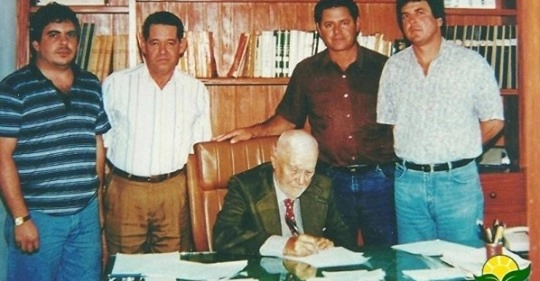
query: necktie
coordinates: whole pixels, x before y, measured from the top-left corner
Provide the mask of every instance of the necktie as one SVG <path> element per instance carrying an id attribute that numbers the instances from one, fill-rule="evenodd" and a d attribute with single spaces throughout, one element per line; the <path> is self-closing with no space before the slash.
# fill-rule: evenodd
<path id="1" fill-rule="evenodd" d="M 298 235 L 299 231 L 295 219 L 293 205 L 294 207 L 294 201 L 290 199 L 286 199 L 284 200 L 285 208 L 285 219 L 286 223 L 290 230 L 293 235 Z"/>

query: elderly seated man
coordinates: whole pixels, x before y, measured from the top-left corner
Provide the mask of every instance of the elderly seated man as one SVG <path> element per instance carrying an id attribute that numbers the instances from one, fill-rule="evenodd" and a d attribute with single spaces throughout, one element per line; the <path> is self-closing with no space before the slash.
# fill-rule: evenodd
<path id="1" fill-rule="evenodd" d="M 270 163 L 265 163 L 232 177 L 228 184 L 228 190 L 223 207 L 218 215 L 213 231 L 214 248 L 219 252 L 239 254 L 271 256 L 280 256 L 284 255 L 305 256 L 336 245 L 355 250 L 357 246 L 354 238 L 336 208 L 330 179 L 315 172 L 318 154 L 318 144 L 310 134 L 301 130 L 291 130 L 283 133 L 278 140 L 272 154 Z"/>

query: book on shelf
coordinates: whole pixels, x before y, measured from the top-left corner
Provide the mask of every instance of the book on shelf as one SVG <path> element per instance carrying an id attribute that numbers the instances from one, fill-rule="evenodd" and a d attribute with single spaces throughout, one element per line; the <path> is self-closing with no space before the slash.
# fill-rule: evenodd
<path id="1" fill-rule="evenodd" d="M 195 77 L 208 77 L 208 67 L 206 59 L 207 47 L 209 43 L 208 38 L 204 32 L 197 32 L 193 35 L 195 35 L 194 42 L 192 42 L 195 46 L 196 53 L 195 56 L 196 61 L 195 68 L 196 74 L 195 72 Z"/>
<path id="2" fill-rule="evenodd" d="M 186 61 L 183 63 L 184 67 L 184 71 L 192 76 L 196 77 L 196 56 L 195 39 L 196 37 L 193 31 L 190 30 L 184 33 L 187 41 L 188 46 L 183 58 Z"/>
<path id="3" fill-rule="evenodd" d="M 261 58 L 260 66 L 261 72 L 261 77 L 268 78 L 274 77 L 276 72 L 275 71 L 275 43 L 274 31 L 262 31 L 261 34 L 260 56 Z"/>
<path id="4" fill-rule="evenodd" d="M 274 30 L 274 40 L 275 44 L 274 46 L 275 50 L 274 55 L 275 53 L 274 63 L 275 77 L 282 77 L 283 75 L 283 53 L 284 49 L 283 47 L 284 35 L 284 31 L 282 30 Z"/>
<path id="5" fill-rule="evenodd" d="M 124 69 L 128 67 L 128 35 L 126 34 L 113 35 L 113 43 L 112 66 L 112 71 L 116 71 Z"/>
<path id="6" fill-rule="evenodd" d="M 290 77 L 298 63 L 306 58 L 311 56 L 326 49 L 326 46 L 316 31 L 288 30 L 267 30 L 250 33 L 245 32 L 240 35 L 235 51 L 232 63 L 226 76 L 229 77 L 263 77 L 267 78 L 278 77 Z M 358 41 L 361 45 L 387 56 L 391 55 L 394 49 L 393 46 L 394 42 L 385 40 L 381 32 L 367 36 L 359 36 Z"/>
<path id="7" fill-rule="evenodd" d="M 198 52 L 198 59 L 199 63 L 196 65 L 199 66 L 197 73 L 197 77 L 217 77 L 217 68 L 215 60 L 214 52 L 213 47 L 214 49 L 213 33 L 208 31 L 198 32 L 198 39 L 196 43 Z"/>
<path id="8" fill-rule="evenodd" d="M 101 50 L 100 49 L 97 70 L 97 75 L 101 82 L 110 74 L 113 50 L 114 36 L 112 35 L 103 35 L 104 37 Z"/>
<path id="9" fill-rule="evenodd" d="M 246 52 L 246 58 L 244 61 L 242 69 L 242 77 L 256 77 L 256 72 L 255 70 L 256 66 L 256 62 L 258 58 L 257 55 L 258 41 L 260 37 L 260 33 L 256 32 L 250 34 L 250 35 Z"/>
<path id="10" fill-rule="evenodd" d="M 55 2 L 59 4 L 71 6 L 96 5 L 105 5 L 105 0 L 35 0 L 35 4 L 39 6 L 43 6 L 53 2 Z"/>
<path id="11" fill-rule="evenodd" d="M 250 35 L 248 32 L 244 32 L 240 34 L 240 35 L 235 53 L 230 67 L 228 71 L 226 76 L 228 77 L 232 77 L 236 78 L 240 76 L 242 72 L 241 65 L 245 58 L 249 40 Z"/>
<path id="12" fill-rule="evenodd" d="M 75 62 L 81 69 L 87 70 L 88 66 L 88 62 L 90 55 L 94 33 L 95 27 L 95 23 L 81 23 L 81 29 L 77 54 Z"/>
<path id="13" fill-rule="evenodd" d="M 493 69 L 500 88 L 505 89 L 513 89 L 517 88 L 517 37 L 515 25 L 456 25 L 454 26 L 448 26 L 444 35 L 445 39 L 454 43 L 478 52 L 479 54 L 483 56 Z"/>
<path id="14" fill-rule="evenodd" d="M 209 31 L 207 32 L 208 38 L 208 45 L 207 54 L 206 52 L 207 63 L 209 67 L 209 76 L 207 77 L 218 77 L 217 63 L 216 62 L 215 55 L 214 51 L 215 43 L 213 36 L 213 32 Z"/>
<path id="15" fill-rule="evenodd" d="M 179 60 L 177 66 L 180 70 L 192 76 L 202 78 L 218 77 L 217 67 L 214 52 L 214 44 L 213 33 L 208 31 L 190 31 L 185 31 L 184 36 L 187 41 L 187 48 L 186 50 Z"/>
<path id="16" fill-rule="evenodd" d="M 362 46 L 369 49 L 384 55 L 388 57 L 394 53 L 394 47 L 393 49 L 394 42 L 384 39 L 384 35 L 381 33 L 377 33 L 370 35 L 364 35 L 360 32 L 357 38 L 357 42 Z"/>
<path id="17" fill-rule="evenodd" d="M 496 0 L 444 0 L 444 4 L 446 8 L 462 8 L 483 9 L 495 9 L 496 7 Z"/>
<path id="18" fill-rule="evenodd" d="M 101 51 L 102 45 L 104 41 L 104 36 L 102 35 L 94 35 L 88 63 L 87 70 L 98 76 L 97 69 L 98 71 L 98 65 L 99 55 Z"/>
<path id="19" fill-rule="evenodd" d="M 290 39 L 291 33 L 290 35 L 290 30 L 283 30 L 282 37 L 282 48 L 281 46 L 282 52 L 282 57 L 281 68 L 280 77 L 288 77 L 289 70 L 290 54 L 290 47 L 291 49 L 290 43 Z"/>

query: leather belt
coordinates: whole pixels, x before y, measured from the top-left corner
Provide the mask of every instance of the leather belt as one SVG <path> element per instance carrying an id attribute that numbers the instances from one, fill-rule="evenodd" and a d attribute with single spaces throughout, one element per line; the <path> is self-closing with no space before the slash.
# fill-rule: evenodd
<path id="1" fill-rule="evenodd" d="M 111 172 L 116 175 L 126 179 L 128 180 L 140 182 L 155 183 L 159 183 L 174 177 L 182 173 L 184 170 L 183 168 L 170 173 L 158 175 L 155 175 L 146 177 L 134 175 L 124 171 L 116 167 L 109 163 L 111 167 Z"/>
<path id="2" fill-rule="evenodd" d="M 374 170 L 379 165 L 361 164 L 355 164 L 357 165 L 339 166 L 332 166 L 332 169 L 343 172 L 354 174 L 359 173 L 363 173 Z"/>
<path id="3" fill-rule="evenodd" d="M 402 159 L 399 159 L 398 162 L 407 168 L 418 171 L 427 172 L 431 172 L 446 171 L 462 167 L 468 164 L 475 159 L 471 158 L 469 159 L 463 159 L 455 161 L 443 163 L 431 164 L 418 164 L 411 162 L 406 161 Z"/>

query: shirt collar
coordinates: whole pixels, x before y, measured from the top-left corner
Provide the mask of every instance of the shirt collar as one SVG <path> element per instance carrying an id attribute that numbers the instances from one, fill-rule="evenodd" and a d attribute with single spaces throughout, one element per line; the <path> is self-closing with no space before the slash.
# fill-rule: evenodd
<path id="1" fill-rule="evenodd" d="M 364 61 L 364 57 L 366 53 L 367 48 L 361 47 L 357 42 L 356 45 L 358 49 L 357 56 L 356 60 L 348 67 L 355 66 L 359 69 L 363 68 Z M 336 63 L 331 60 L 328 49 L 326 49 L 320 53 L 321 55 L 319 60 L 319 64 L 324 68 L 336 65 Z"/>
<path id="2" fill-rule="evenodd" d="M 152 82 L 155 86 L 159 88 L 157 85 L 157 83 L 155 82 L 150 74 L 147 64 L 144 63 L 143 66 L 143 70 L 144 68 L 143 74 L 147 80 Z M 170 83 L 176 80 L 179 76 L 179 72 L 176 67 L 173 71 L 173 74 L 163 89 L 159 89 L 161 90 L 165 89 Z"/>

